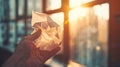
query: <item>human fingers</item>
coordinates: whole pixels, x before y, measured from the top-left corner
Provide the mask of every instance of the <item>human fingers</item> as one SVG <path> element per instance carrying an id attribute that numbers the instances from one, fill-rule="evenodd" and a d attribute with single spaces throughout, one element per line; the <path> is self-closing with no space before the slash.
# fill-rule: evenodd
<path id="1" fill-rule="evenodd" d="M 51 57 L 57 53 L 61 48 L 60 47 L 56 47 L 56 48 L 51 51 L 50 51 L 48 56 Z"/>
<path id="2" fill-rule="evenodd" d="M 36 29 L 38 30 L 34 33 L 28 36 L 29 40 L 33 41 L 38 38 L 41 34 L 41 30 L 40 29 Z"/>
<path id="3" fill-rule="evenodd" d="M 44 63 L 46 61 L 51 57 L 55 55 L 60 49 L 60 47 L 57 47 L 51 51 L 41 50 L 39 50 L 39 55 L 38 56 L 39 60 L 40 60 Z"/>
<path id="4" fill-rule="evenodd" d="M 45 59 L 45 61 L 49 59 L 51 57 L 55 55 L 61 48 L 59 47 L 57 47 L 51 51 L 49 51 L 49 53 L 44 57 Z"/>
<path id="5" fill-rule="evenodd" d="M 39 50 L 39 53 L 45 57 L 48 56 L 49 53 L 52 52 L 56 51 L 56 50 L 59 46 L 61 43 L 61 41 L 58 45 L 56 44 L 57 45 L 55 49 L 54 47 L 51 51 L 45 50 Z"/>

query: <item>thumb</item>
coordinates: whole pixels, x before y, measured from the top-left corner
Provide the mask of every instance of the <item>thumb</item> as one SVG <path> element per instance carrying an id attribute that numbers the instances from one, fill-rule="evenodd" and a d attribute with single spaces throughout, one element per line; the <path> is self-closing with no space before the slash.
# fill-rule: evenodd
<path id="1" fill-rule="evenodd" d="M 41 30 L 39 29 L 37 29 L 37 31 L 29 36 L 29 39 L 33 41 L 38 38 L 41 34 Z"/>
<path id="2" fill-rule="evenodd" d="M 47 56 L 47 60 L 48 59 L 56 54 L 61 48 L 59 47 L 57 47 L 48 53 L 50 54 Z"/>

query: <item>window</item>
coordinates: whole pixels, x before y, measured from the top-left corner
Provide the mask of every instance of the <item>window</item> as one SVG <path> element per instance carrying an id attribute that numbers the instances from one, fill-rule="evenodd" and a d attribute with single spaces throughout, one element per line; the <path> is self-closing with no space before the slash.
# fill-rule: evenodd
<path id="1" fill-rule="evenodd" d="M 61 0 L 46 0 L 46 11 L 53 10 L 61 8 Z"/>
<path id="2" fill-rule="evenodd" d="M 65 54 L 64 57 L 67 56 L 67 57 L 70 56 L 70 59 L 68 60 L 70 64 L 69 63 L 68 67 L 76 67 L 85 66 L 92 67 L 96 66 L 101 67 L 107 67 L 107 54 L 108 56 L 107 47 L 107 38 L 108 28 L 109 12 L 109 4 L 103 2 L 102 5 L 100 1 L 100 5 L 94 4 L 93 6 L 87 7 L 81 6 L 86 3 L 91 2 L 96 0 L 66 0 L 66 1 L 62 0 L 61 2 L 52 0 L 46 0 L 45 3 L 45 4 L 49 5 L 48 4 L 50 5 L 46 7 L 45 8 L 46 13 L 50 14 L 50 15 L 52 18 L 51 14 L 59 20 L 54 14 L 59 15 L 56 13 L 63 12 L 64 16 L 64 21 L 63 25 L 64 29 L 64 38 L 66 42 L 63 43 L 63 51 L 67 52 L 69 50 L 68 48 L 70 47 L 70 55 Z M 71 9 L 65 8 L 67 7 L 66 4 L 68 5 L 68 1 L 69 1 L 69 8 Z M 71 35 L 67 37 L 69 38 L 65 38 L 66 37 L 65 35 L 69 35 L 69 34 Z M 58 4 L 62 3 L 61 4 L 61 5 Z M 104 12 L 102 11 L 103 9 L 104 11 Z M 60 21 L 62 21 L 61 19 Z M 66 44 L 67 43 L 69 44 Z M 105 59 L 102 59 L 103 58 Z"/>
<path id="3" fill-rule="evenodd" d="M 31 26 L 30 20 L 31 18 L 32 10 L 38 10 L 38 8 L 41 13 L 42 11 L 42 0 L 33 0 L 35 1 L 31 0 L 0 0 L 0 9 L 1 7 L 0 12 L 0 32 L 1 30 L 0 35 L 0 47 L 5 48 L 12 52 L 14 52 L 15 46 L 20 41 L 22 37 L 26 35 L 31 33 L 32 30 L 30 26 Z"/>
<path id="4" fill-rule="evenodd" d="M 70 31 L 70 39 L 71 53 L 71 57 L 72 61 L 76 61 L 74 62 L 90 67 L 107 67 L 107 54 L 108 56 L 107 47 L 108 30 L 109 11 L 109 5 L 108 3 L 104 3 L 100 5 L 96 5 L 92 7 L 81 7 L 72 9 L 69 13 Z M 104 13 L 103 11 L 104 9 Z"/>

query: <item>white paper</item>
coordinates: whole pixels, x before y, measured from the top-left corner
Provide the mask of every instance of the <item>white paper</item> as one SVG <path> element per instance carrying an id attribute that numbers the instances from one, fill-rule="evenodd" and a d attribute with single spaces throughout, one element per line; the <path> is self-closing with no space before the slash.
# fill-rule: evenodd
<path id="1" fill-rule="evenodd" d="M 36 31 L 35 28 L 41 29 L 42 32 L 41 33 L 40 37 L 37 37 L 39 38 L 35 40 L 34 44 L 39 48 L 41 49 L 39 50 L 46 50 L 50 51 L 55 48 L 59 46 L 59 44 L 61 41 L 60 26 L 56 23 L 46 14 L 33 11 L 32 14 L 32 23 L 31 24 L 34 29 L 35 30 L 31 33 L 34 33 Z"/>

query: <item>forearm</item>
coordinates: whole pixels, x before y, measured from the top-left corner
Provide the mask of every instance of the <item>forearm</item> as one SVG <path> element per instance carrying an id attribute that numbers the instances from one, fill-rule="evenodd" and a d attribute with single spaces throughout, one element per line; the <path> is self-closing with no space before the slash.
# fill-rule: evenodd
<path id="1" fill-rule="evenodd" d="M 26 59 L 22 56 L 18 54 L 17 56 L 17 54 L 13 54 L 3 65 L 3 67 L 17 67 L 26 61 L 23 60 Z M 23 67 L 25 65 L 21 66 Z"/>

